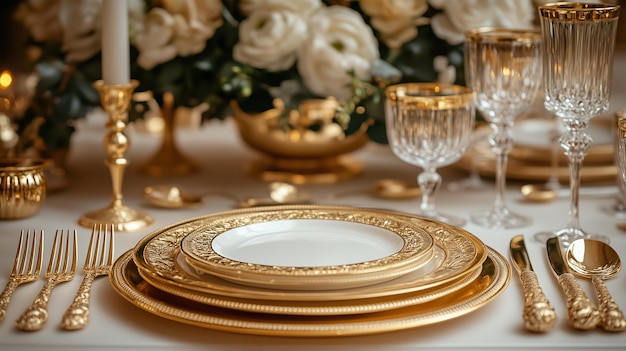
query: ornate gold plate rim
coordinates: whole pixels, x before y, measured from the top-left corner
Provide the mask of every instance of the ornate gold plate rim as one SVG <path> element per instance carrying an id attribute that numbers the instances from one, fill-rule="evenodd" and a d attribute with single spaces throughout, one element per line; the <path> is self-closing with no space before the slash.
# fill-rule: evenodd
<path id="1" fill-rule="evenodd" d="M 240 297 L 234 297 L 227 295 L 219 295 L 191 290 L 157 280 L 148 274 L 139 273 L 144 280 L 159 290 L 197 302 L 214 306 L 249 312 L 275 314 L 312 316 L 360 314 L 376 312 L 414 305 L 428 302 L 445 295 L 459 290 L 471 283 L 480 275 L 481 267 L 466 274 L 462 274 L 459 278 L 448 283 L 436 286 L 432 288 L 419 291 L 361 299 L 351 299 L 327 301 L 308 301 L 274 300 L 252 299 Z"/>
<path id="2" fill-rule="evenodd" d="M 377 283 L 391 279 L 426 264 L 433 256 L 433 239 L 431 235 L 418 226 L 392 215 L 382 216 L 378 212 L 362 209 L 358 211 L 334 208 L 313 207 L 276 210 L 241 214 L 217 218 L 200 227 L 182 238 L 180 246 L 182 254 L 187 257 L 187 262 L 198 270 L 243 284 L 271 288 L 320 290 L 348 288 Z M 287 266 L 273 266 L 239 261 L 225 257 L 214 250 L 212 246 L 213 241 L 231 230 L 241 228 L 248 225 L 273 223 L 292 219 L 296 225 L 299 220 L 315 220 L 331 226 L 335 222 L 339 224 L 355 223 L 381 229 L 398 236 L 403 242 L 402 247 L 395 252 L 377 259 L 343 265 L 301 267 Z"/>
<path id="3" fill-rule="evenodd" d="M 487 253 L 485 246 L 478 238 L 463 229 L 412 215 L 390 211 L 367 209 L 385 216 L 393 215 L 420 226 L 430 233 L 434 240 L 445 252 L 445 258 L 440 265 L 422 275 L 412 276 L 410 272 L 391 281 L 349 289 L 312 291 L 296 290 L 281 290 L 260 288 L 233 283 L 208 275 L 204 279 L 200 280 L 186 272 L 177 262 L 180 242 L 185 236 L 212 219 L 230 213 L 251 213 L 267 211 L 268 207 L 228 211 L 182 221 L 160 229 L 148 235 L 138 242 L 133 251 L 133 258 L 142 276 L 152 281 L 158 281 L 164 284 L 199 292 L 251 299 L 305 301 L 326 301 L 378 297 L 420 291 L 451 282 L 477 269 L 485 260 Z M 342 206 L 304 205 L 273 206 L 271 210 L 311 209 L 315 208 L 348 210 L 356 213 L 364 209 Z"/>
<path id="4" fill-rule="evenodd" d="M 433 300 L 427 304 L 420 304 L 386 311 L 364 314 L 336 316 L 292 316 L 249 313 L 206 305 L 165 293 L 147 284 L 135 269 L 132 250 L 121 256 L 112 267 L 110 280 L 115 290 L 124 298 L 134 305 L 155 315 L 179 322 L 211 329 L 245 334 L 300 337 L 322 337 L 359 335 L 380 333 L 408 329 L 446 321 L 469 313 L 486 305 L 500 295 L 509 284 L 512 269 L 503 256 L 487 246 L 488 257 L 483 261 L 481 275 L 468 287 Z"/>

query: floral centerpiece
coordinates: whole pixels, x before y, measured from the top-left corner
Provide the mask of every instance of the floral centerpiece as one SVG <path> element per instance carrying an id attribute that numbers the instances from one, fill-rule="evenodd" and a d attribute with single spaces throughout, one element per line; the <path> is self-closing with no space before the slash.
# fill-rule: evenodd
<path id="1" fill-rule="evenodd" d="M 301 99 L 334 97 L 340 101 L 335 120 L 349 133 L 366 120 L 375 121 L 369 129 L 369 137 L 376 142 L 386 142 L 382 104 L 384 86 L 394 82 L 429 81 L 463 84 L 463 44 L 465 31 L 482 26 L 530 27 L 535 16 L 531 0 L 293 0 L 128 0 L 131 52 L 131 76 L 140 82 L 139 90 L 151 90 L 158 101 L 165 92 L 173 93 L 176 105 L 192 107 L 206 102 L 209 107 L 203 114 L 203 119 L 222 118 L 229 115 L 229 104 L 235 101 L 244 112 L 254 113 L 273 108 L 275 99 L 280 99 L 288 108 L 295 108 Z M 23 127 L 37 115 L 47 119 L 39 131 L 49 148 L 68 147 L 74 121 L 99 104 L 92 82 L 101 78 L 100 45 L 101 28 L 99 8 L 102 0 L 26 0 L 18 9 L 16 15 L 29 31 L 35 50 L 34 67 L 39 75 L 39 83 L 32 107 L 21 123 Z"/>

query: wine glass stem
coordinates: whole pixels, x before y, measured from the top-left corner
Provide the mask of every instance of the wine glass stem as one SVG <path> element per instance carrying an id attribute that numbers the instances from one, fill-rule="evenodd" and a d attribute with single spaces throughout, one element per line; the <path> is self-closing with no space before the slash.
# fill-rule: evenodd
<path id="1" fill-rule="evenodd" d="M 417 178 L 422 194 L 422 201 L 420 207 L 421 213 L 428 216 L 436 216 L 435 201 L 435 195 L 442 182 L 441 176 L 438 174 L 434 168 L 425 168 L 423 172 L 419 174 Z"/>
<path id="2" fill-rule="evenodd" d="M 590 137 L 585 131 L 586 123 L 566 123 L 567 131 L 560 140 L 565 153 L 568 158 L 569 168 L 571 200 L 570 204 L 569 219 L 567 230 L 570 236 L 577 237 L 584 236 L 584 232 L 581 228 L 579 218 L 579 192 L 581 177 L 582 163 L 587 149 L 592 141 Z"/>
<path id="3" fill-rule="evenodd" d="M 513 122 L 492 123 L 492 127 L 494 131 L 491 136 L 492 149 L 496 157 L 496 173 L 495 177 L 496 195 L 494 203 L 494 212 L 501 214 L 507 212 L 505 196 L 506 178 L 506 172 L 508 161 L 508 155 L 513 145 L 513 140 L 511 134 L 511 130 Z"/>

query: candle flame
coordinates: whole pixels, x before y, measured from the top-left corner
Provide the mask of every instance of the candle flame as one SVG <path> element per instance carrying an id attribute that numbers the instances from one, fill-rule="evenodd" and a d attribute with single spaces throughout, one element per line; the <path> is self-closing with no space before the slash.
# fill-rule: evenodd
<path id="1" fill-rule="evenodd" d="M 9 87 L 12 83 L 13 79 L 11 75 L 8 71 L 2 71 L 0 74 L 0 88 L 5 89 Z"/>

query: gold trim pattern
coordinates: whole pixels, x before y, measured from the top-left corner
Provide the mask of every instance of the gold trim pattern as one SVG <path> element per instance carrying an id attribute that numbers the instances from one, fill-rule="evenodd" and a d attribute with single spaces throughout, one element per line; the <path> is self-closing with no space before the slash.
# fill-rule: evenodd
<path id="1" fill-rule="evenodd" d="M 483 243 L 473 235 L 459 228 L 416 216 L 381 210 L 366 210 L 378 214 L 382 219 L 395 216 L 395 220 L 410 222 L 432 236 L 434 242 L 442 247 L 446 256 L 437 266 L 423 272 L 410 273 L 385 283 L 378 284 L 349 289 L 313 291 L 296 290 L 288 291 L 258 288 L 233 283 L 217 278 L 208 276 L 201 280 L 186 272 L 177 263 L 181 240 L 196 229 L 218 218 L 236 214 L 253 214 L 268 211 L 311 210 L 329 211 L 333 210 L 360 213 L 364 209 L 341 206 L 304 205 L 288 205 L 276 207 L 234 210 L 183 221 L 161 229 L 147 236 L 136 244 L 134 251 L 134 260 L 141 275 L 148 279 L 198 292 L 253 299 L 304 301 L 324 301 L 378 297 L 424 290 L 450 282 L 478 268 L 486 258 L 487 252 Z"/>
<path id="2" fill-rule="evenodd" d="M 163 283 L 157 280 L 151 280 L 150 276 L 141 275 L 149 284 L 162 291 L 193 301 L 213 306 L 248 312 L 287 315 L 319 316 L 361 314 L 377 312 L 395 309 L 413 305 L 426 303 L 462 289 L 473 282 L 481 274 L 481 269 L 477 269 L 467 275 L 462 275 L 459 279 L 446 284 L 422 291 L 364 299 L 327 301 L 297 301 L 261 300 L 232 297 L 225 295 L 216 295 L 198 292 Z"/>
<path id="3" fill-rule="evenodd" d="M 134 305 L 155 315 L 179 322 L 211 329 L 245 334 L 302 337 L 322 337 L 372 334 L 419 327 L 452 319 L 469 313 L 486 305 L 502 293 L 509 284 L 511 273 L 511 268 L 503 257 L 491 248 L 487 248 L 488 256 L 483 262 L 480 274 L 470 285 L 456 292 L 445 295 L 430 302 L 392 310 L 373 313 L 344 316 L 285 316 L 243 312 L 206 305 L 166 293 L 151 286 L 141 277 L 133 260 L 133 249 L 122 255 L 114 264 L 110 276 L 110 280 L 115 290 L 124 298 Z"/>

